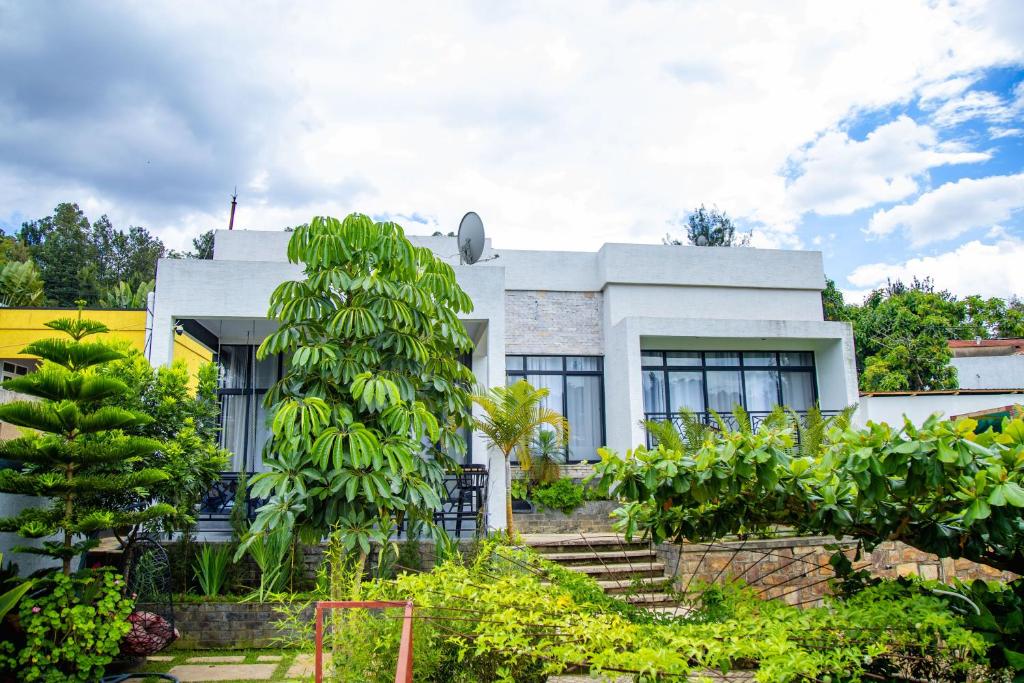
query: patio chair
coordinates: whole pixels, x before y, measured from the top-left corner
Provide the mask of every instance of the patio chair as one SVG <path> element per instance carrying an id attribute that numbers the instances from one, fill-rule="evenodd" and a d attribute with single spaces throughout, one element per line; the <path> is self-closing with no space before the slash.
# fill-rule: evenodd
<path id="1" fill-rule="evenodd" d="M 442 509 L 435 514 L 435 522 L 441 524 L 445 529 L 449 529 L 449 523 L 453 525 L 456 538 L 461 537 L 464 522 L 472 521 L 477 531 L 481 528 L 478 518 L 485 505 L 488 472 L 484 465 L 464 465 L 460 470 L 445 480 L 446 495 L 442 500 Z"/>

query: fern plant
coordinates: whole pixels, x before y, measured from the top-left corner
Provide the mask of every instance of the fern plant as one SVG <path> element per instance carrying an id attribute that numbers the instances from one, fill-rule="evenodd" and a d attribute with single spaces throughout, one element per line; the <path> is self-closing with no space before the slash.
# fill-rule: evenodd
<path id="1" fill-rule="evenodd" d="M 0 531 L 13 532 L 25 538 L 41 538 L 59 533 L 63 539 L 43 542 L 41 547 L 17 547 L 14 551 L 45 555 L 61 560 L 64 575 L 70 575 L 73 558 L 99 543 L 89 537 L 102 530 L 130 526 L 174 514 L 172 505 L 157 504 L 135 511 L 112 511 L 96 504 L 99 494 L 127 490 L 141 491 L 169 477 L 163 470 L 144 468 L 120 474 L 97 473 L 89 468 L 111 463 L 144 460 L 161 448 L 161 442 L 152 439 L 125 435 L 123 430 L 152 422 L 152 418 L 142 413 L 111 406 L 100 406 L 101 402 L 126 393 L 129 387 L 117 379 L 96 374 L 97 366 L 124 357 L 122 352 L 107 342 L 84 341 L 87 337 L 108 331 L 104 324 L 82 319 L 80 310 L 77 318 L 61 318 L 46 325 L 70 337 L 39 340 L 28 345 L 22 352 L 45 360 L 36 372 L 4 382 L 3 388 L 36 397 L 38 401 L 18 401 L 0 406 L 0 420 L 29 429 L 22 437 L 0 443 L 0 457 L 21 464 L 21 468 L 0 471 L 0 492 L 51 498 L 51 506 L 27 508 L 14 517 L 0 518 Z"/>

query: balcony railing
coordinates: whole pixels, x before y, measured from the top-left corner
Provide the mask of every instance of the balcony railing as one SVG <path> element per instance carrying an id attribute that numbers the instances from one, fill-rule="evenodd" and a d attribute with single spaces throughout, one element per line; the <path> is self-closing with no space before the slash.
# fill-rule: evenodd
<path id="1" fill-rule="evenodd" d="M 488 473 L 486 467 L 479 465 L 466 465 L 459 472 L 447 473 L 444 482 L 444 491 L 440 492 L 442 508 L 434 514 L 434 522 L 443 527 L 452 535 L 459 538 L 472 536 L 487 529 L 486 506 L 488 487 Z M 215 482 L 201 501 L 197 513 L 200 530 L 219 531 L 227 529 L 237 498 L 241 472 L 222 472 L 219 480 Z M 246 497 L 246 519 L 254 519 L 257 509 L 265 501 Z M 249 479 L 257 473 L 248 473 Z"/>
<path id="2" fill-rule="evenodd" d="M 645 421 L 671 421 L 681 433 L 682 429 L 682 419 L 679 413 L 650 412 L 645 414 Z M 770 411 L 748 411 L 748 415 L 752 429 L 757 430 L 766 419 L 774 413 Z M 698 421 L 715 429 L 719 429 L 719 423 L 714 414 L 710 412 L 694 412 L 694 416 Z M 736 413 L 718 413 L 718 416 L 727 427 L 732 430 L 739 429 L 740 418 Z M 646 447 L 650 448 L 656 445 L 650 432 L 646 430 Z M 836 415 L 840 411 L 826 411 L 822 410 L 821 415 L 827 417 Z M 806 417 L 807 411 L 793 411 L 802 419 Z M 799 444 L 800 435 L 798 431 L 793 434 Z"/>

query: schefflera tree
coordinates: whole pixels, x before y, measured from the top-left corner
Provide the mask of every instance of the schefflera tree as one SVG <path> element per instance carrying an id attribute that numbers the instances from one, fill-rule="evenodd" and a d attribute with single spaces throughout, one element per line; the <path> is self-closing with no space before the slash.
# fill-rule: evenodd
<path id="1" fill-rule="evenodd" d="M 0 492 L 52 498 L 52 505 L 27 508 L 14 517 L 0 518 L 0 531 L 14 532 L 25 538 L 40 538 L 60 533 L 62 539 L 44 541 L 40 547 L 22 546 L 15 551 L 49 556 L 61 560 L 64 575 L 70 575 L 74 558 L 98 544 L 93 534 L 102 530 L 135 525 L 173 514 L 173 507 L 161 503 L 133 511 L 114 511 L 95 506 L 103 493 L 131 491 L 144 495 L 146 488 L 168 478 L 166 472 L 151 467 L 116 475 L 102 470 L 106 464 L 144 460 L 162 446 L 158 440 L 126 435 L 122 430 L 150 423 L 152 418 L 140 412 L 100 404 L 128 392 L 128 387 L 118 379 L 99 375 L 96 370 L 99 366 L 124 357 L 124 353 L 106 341 L 85 341 L 86 337 L 109 331 L 102 323 L 83 319 L 80 311 L 77 318 L 64 318 L 45 323 L 49 328 L 65 333 L 69 338 L 42 339 L 28 345 L 21 351 L 44 360 L 37 371 L 2 383 L 5 389 L 35 397 L 37 401 L 22 400 L 0 405 L 0 420 L 31 430 L 20 437 L 0 443 L 0 457 L 22 466 L 0 471 Z"/>
<path id="2" fill-rule="evenodd" d="M 286 353 L 286 372 L 265 398 L 274 415 L 264 458 L 265 471 L 253 478 L 250 494 L 267 500 L 251 527 L 253 534 L 283 527 L 294 528 L 307 543 L 330 538 L 354 564 L 356 578 L 362 574 L 373 542 L 384 548 L 400 517 L 428 521 L 439 506 L 445 472 L 453 463 L 449 453 L 464 452 L 465 444 L 458 431 L 471 420 L 469 392 L 475 377 L 458 359 L 473 347 L 457 314 L 472 311 L 472 301 L 457 283 L 453 269 L 428 249 L 414 246 L 395 222 L 376 223 L 363 214 L 351 214 L 345 220 L 321 216 L 294 230 L 288 246 L 289 261 L 304 265 L 305 279 L 282 283 L 271 295 L 269 316 L 279 321 L 279 328 L 259 346 L 259 358 Z"/>

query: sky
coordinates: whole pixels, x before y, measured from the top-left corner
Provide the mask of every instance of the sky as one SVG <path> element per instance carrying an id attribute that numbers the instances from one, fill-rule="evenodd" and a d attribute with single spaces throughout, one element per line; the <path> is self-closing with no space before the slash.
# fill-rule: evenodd
<path id="1" fill-rule="evenodd" d="M 0 0 L 0 228 L 10 233 L 64 201 L 77 202 L 93 220 L 106 213 L 116 226 L 143 225 L 179 250 L 205 229 L 226 227 L 231 192 L 238 191 L 237 229 L 281 229 L 320 216 L 358 212 L 398 221 L 410 234 L 454 230 L 465 211 L 477 210 L 496 249 L 596 250 L 605 242 L 659 243 L 665 234 L 682 235 L 686 214 L 700 204 L 725 210 L 759 247 L 821 250 L 826 272 L 853 301 L 891 278 L 927 277 L 958 295 L 1024 296 L 1024 19 L 1021 0 L 802 2 L 325 2 L 36 2 Z"/>

